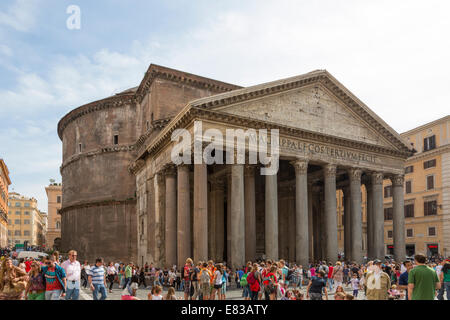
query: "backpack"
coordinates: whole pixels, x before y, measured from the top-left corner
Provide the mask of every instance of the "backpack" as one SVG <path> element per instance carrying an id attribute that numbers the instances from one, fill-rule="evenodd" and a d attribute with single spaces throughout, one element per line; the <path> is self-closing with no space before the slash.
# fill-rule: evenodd
<path id="1" fill-rule="evenodd" d="M 200 277 L 200 280 L 202 284 L 206 283 L 210 283 L 210 279 L 211 277 L 208 270 L 203 270 Z"/>
<path id="2" fill-rule="evenodd" d="M 248 272 L 247 274 L 243 274 L 240 280 L 240 285 L 243 286 L 243 287 L 248 285 L 247 279 L 248 275 Z"/>
<path id="3" fill-rule="evenodd" d="M 251 272 L 247 274 L 246 279 L 247 284 L 252 285 L 256 282 L 257 282 L 253 272 Z"/>
<path id="4" fill-rule="evenodd" d="M 290 270 L 289 268 L 288 273 L 286 277 L 286 280 L 291 281 L 293 276 L 294 272 L 291 268 Z"/>

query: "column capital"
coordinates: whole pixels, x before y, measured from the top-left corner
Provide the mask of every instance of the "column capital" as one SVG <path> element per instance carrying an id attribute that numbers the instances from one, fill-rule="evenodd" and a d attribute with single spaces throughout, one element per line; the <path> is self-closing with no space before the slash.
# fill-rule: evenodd
<path id="1" fill-rule="evenodd" d="M 336 175 L 337 166 L 334 164 L 328 164 L 323 167 L 324 175 L 327 177 L 335 177 Z"/>
<path id="2" fill-rule="evenodd" d="M 189 170 L 190 168 L 190 164 L 180 163 L 182 164 L 176 165 L 178 170 Z"/>
<path id="3" fill-rule="evenodd" d="M 404 175 L 393 175 L 395 176 L 390 177 L 391 182 L 392 180 L 392 185 L 395 186 L 403 186 L 404 182 Z"/>
<path id="4" fill-rule="evenodd" d="M 384 179 L 383 173 L 378 172 L 375 172 L 371 173 L 371 179 L 372 185 L 382 185 L 383 183 L 383 177 Z"/>
<path id="5" fill-rule="evenodd" d="M 358 168 L 350 168 L 348 171 L 349 177 L 351 182 L 352 181 L 356 181 L 361 182 L 362 170 Z"/>
<path id="6" fill-rule="evenodd" d="M 302 159 L 297 159 L 290 162 L 290 164 L 294 167 L 296 174 L 307 174 L 308 166 L 308 160 Z"/>
<path id="7" fill-rule="evenodd" d="M 165 181 L 165 170 L 161 170 L 157 172 L 157 183 L 160 184 L 164 183 Z"/>
<path id="8" fill-rule="evenodd" d="M 175 176 L 176 174 L 176 166 L 173 164 L 167 164 L 163 167 L 163 171 L 165 175 L 166 176 Z"/>

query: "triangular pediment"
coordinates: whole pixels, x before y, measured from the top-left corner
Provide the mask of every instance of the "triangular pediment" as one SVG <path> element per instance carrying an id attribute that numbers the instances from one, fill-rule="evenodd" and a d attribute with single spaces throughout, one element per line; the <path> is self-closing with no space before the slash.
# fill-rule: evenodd
<path id="1" fill-rule="evenodd" d="M 215 110 L 235 115 L 279 124 L 291 127 L 348 139 L 380 146 L 384 147 L 393 148 L 393 145 L 384 137 L 366 123 L 354 112 L 325 88 L 321 84 L 317 84 L 290 90 L 256 99 L 251 100 L 236 104 L 215 108 Z"/>

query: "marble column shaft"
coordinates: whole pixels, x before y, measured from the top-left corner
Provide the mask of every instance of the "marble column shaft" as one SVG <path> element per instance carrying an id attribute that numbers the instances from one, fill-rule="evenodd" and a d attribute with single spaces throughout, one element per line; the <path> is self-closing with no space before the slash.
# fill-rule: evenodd
<path id="1" fill-rule="evenodd" d="M 361 201 L 362 203 L 361 194 L 361 179 L 362 171 L 359 169 L 349 169 L 350 183 L 351 205 L 351 227 L 352 235 L 351 240 L 352 256 L 352 260 L 358 263 L 363 263 L 362 240 L 362 212 Z"/>
<path id="2" fill-rule="evenodd" d="M 190 221 L 191 223 L 190 214 L 190 180 L 189 182 L 190 171 L 188 165 L 179 165 L 177 168 L 177 191 L 178 189 L 177 198 L 177 261 L 178 267 L 184 266 L 186 258 L 191 257 L 191 240 Z"/>
<path id="3" fill-rule="evenodd" d="M 385 255 L 384 246 L 384 219 L 383 196 L 383 173 L 372 173 L 372 197 L 373 219 L 373 243 L 374 249 L 373 251 L 374 257 L 383 260 Z"/>
<path id="4" fill-rule="evenodd" d="M 344 250 L 345 260 L 347 261 L 351 261 L 352 259 L 351 244 L 351 238 L 352 234 L 351 227 L 351 202 L 350 189 L 349 187 L 345 187 L 344 189 L 343 187 L 344 199 Z"/>
<path id="5" fill-rule="evenodd" d="M 393 221 L 394 253 L 394 257 L 395 261 L 404 261 L 406 258 L 405 231 L 404 201 L 404 175 L 396 175 L 391 178 L 392 182 L 393 194 Z"/>
<path id="6" fill-rule="evenodd" d="M 337 225 L 337 214 L 336 191 L 336 166 L 332 164 L 327 164 L 324 169 L 324 175 L 325 183 L 324 187 L 325 199 L 325 220 L 326 258 L 327 262 L 336 263 L 338 256 L 338 248 Z"/>
<path id="7" fill-rule="evenodd" d="M 165 191 L 166 195 L 165 202 L 165 212 L 166 210 L 165 219 L 165 253 L 166 267 L 172 267 L 177 264 L 177 197 L 176 176 L 175 167 L 171 167 L 166 170 L 165 175 Z"/>
<path id="8" fill-rule="evenodd" d="M 297 160 L 292 162 L 291 162 L 295 169 L 296 177 L 295 202 L 296 215 L 295 216 L 295 224 L 296 259 L 296 263 L 305 266 L 309 263 L 309 240 L 308 207 L 308 187 L 307 178 L 308 162 L 304 160 Z"/>
<path id="9" fill-rule="evenodd" d="M 244 198 L 244 164 L 233 164 L 231 167 L 231 229 L 231 266 L 234 268 L 239 268 L 245 265 L 245 216 L 244 209 L 245 211 Z"/>
<path id="10" fill-rule="evenodd" d="M 216 246 L 216 256 L 212 258 L 216 261 L 221 262 L 224 260 L 224 236 L 225 238 L 224 230 L 225 219 L 224 212 L 224 185 L 222 181 L 217 180 L 212 183 L 212 206 L 215 213 L 215 233 L 214 231 Z"/>
<path id="11" fill-rule="evenodd" d="M 278 206 L 277 179 L 277 174 L 272 175 L 266 175 L 265 178 L 265 245 L 266 259 L 278 260 L 278 247 L 279 249 L 278 240 Z"/>
<path id="12" fill-rule="evenodd" d="M 245 198 L 244 202 L 245 208 L 245 261 L 256 261 L 256 219 L 255 186 L 255 167 L 250 165 L 245 166 L 244 191 Z"/>
<path id="13" fill-rule="evenodd" d="M 367 183 L 365 184 L 366 196 L 366 221 L 367 243 L 367 257 L 371 260 L 374 256 L 374 249 L 373 234 L 374 230 L 373 225 L 373 196 L 372 187 L 371 183 Z"/>
<path id="14" fill-rule="evenodd" d="M 208 261 L 208 205 L 207 196 L 208 192 L 207 171 L 207 167 L 206 162 L 202 164 L 194 164 L 194 198 L 193 227 L 193 249 L 194 261 Z"/>

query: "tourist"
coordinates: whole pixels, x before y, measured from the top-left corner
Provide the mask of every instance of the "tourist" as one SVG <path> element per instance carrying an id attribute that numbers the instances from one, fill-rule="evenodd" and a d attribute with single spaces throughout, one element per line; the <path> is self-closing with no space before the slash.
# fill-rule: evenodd
<path id="1" fill-rule="evenodd" d="M 41 265 L 36 261 L 31 264 L 30 268 L 29 279 L 25 292 L 25 299 L 30 300 L 45 300 L 45 284 L 44 277 L 42 273 Z"/>
<path id="2" fill-rule="evenodd" d="M 200 293 L 200 288 L 199 279 L 202 262 L 198 262 L 197 264 L 192 270 L 190 277 L 191 285 L 191 289 L 192 293 L 191 300 L 195 300 L 199 297 Z"/>
<path id="3" fill-rule="evenodd" d="M 138 283 L 139 280 L 137 276 L 132 276 L 131 280 L 131 284 L 124 288 L 121 295 L 121 300 L 141 300 L 137 298 Z"/>
<path id="4" fill-rule="evenodd" d="M 93 299 L 98 301 L 98 293 L 100 292 L 101 295 L 100 300 L 104 300 L 107 298 L 106 285 L 106 275 L 105 270 L 103 267 L 103 258 L 97 258 L 93 267 L 89 271 L 88 275 L 88 279 L 90 287 L 93 292 Z"/>
<path id="5" fill-rule="evenodd" d="M 221 288 L 219 292 L 219 300 L 226 300 L 226 296 L 227 286 L 228 278 L 229 276 L 225 269 L 224 272 L 222 274 L 222 284 Z M 223 271 L 223 268 L 222 269 Z M 242 277 L 241 278 L 242 280 Z"/>
<path id="6" fill-rule="evenodd" d="M 19 262 L 18 268 L 19 267 L 21 269 L 26 272 L 26 266 L 24 262 L 24 259 L 20 259 Z"/>
<path id="7" fill-rule="evenodd" d="M 158 285 L 157 284 L 154 288 L 154 292 L 151 297 L 151 300 L 163 300 L 163 296 L 161 295 L 162 291 L 162 287 Z"/>
<path id="8" fill-rule="evenodd" d="M 390 279 L 389 275 L 382 271 L 381 261 L 377 259 L 373 263 L 373 265 L 371 265 L 364 278 L 364 284 L 366 287 L 366 296 L 367 300 L 388 300 L 388 291 L 391 287 Z"/>
<path id="9" fill-rule="evenodd" d="M 80 283 L 81 275 L 81 268 L 80 264 L 77 260 L 77 252 L 74 250 L 70 250 L 68 254 L 69 255 L 69 259 L 63 262 L 61 265 L 65 272 L 67 280 L 67 287 L 66 289 L 65 300 L 78 300 L 79 298 Z"/>
<path id="10" fill-rule="evenodd" d="M 27 285 L 28 276 L 25 271 L 13 265 L 12 260 L 13 259 L 7 258 L 3 260 L 0 270 L 0 300 L 20 300 L 23 298 L 25 289 Z"/>
<path id="11" fill-rule="evenodd" d="M 123 286 L 123 288 L 127 287 L 131 282 L 131 279 L 133 275 L 133 262 L 129 262 L 127 266 L 125 268 L 124 272 L 125 280 Z"/>
<path id="12" fill-rule="evenodd" d="M 328 286 L 330 293 L 333 290 L 334 286 L 333 272 L 334 270 L 333 264 L 330 262 L 328 266 L 327 281 Z"/>
<path id="13" fill-rule="evenodd" d="M 81 278 L 83 281 L 82 287 L 83 286 L 86 290 L 88 282 L 88 277 L 87 273 L 90 268 L 89 262 L 85 260 L 82 266 L 81 273 Z"/>
<path id="14" fill-rule="evenodd" d="M 306 297 L 311 299 L 309 300 L 322 300 L 323 296 L 322 291 L 324 291 L 326 299 L 327 301 L 328 299 L 328 294 L 326 286 L 326 283 L 324 279 L 325 275 L 324 271 L 319 271 L 317 275 L 311 279 L 307 287 L 306 292 Z"/>
<path id="15" fill-rule="evenodd" d="M 212 277 L 213 281 L 213 288 L 211 294 L 210 300 L 215 300 L 215 294 L 217 291 L 218 298 L 220 301 L 220 290 L 222 289 L 223 277 L 224 269 L 221 264 L 218 264 L 216 267 Z"/>
<path id="16" fill-rule="evenodd" d="M 145 268 L 143 267 L 141 267 L 138 274 L 135 275 L 138 280 L 138 287 L 141 287 L 139 286 L 144 285 L 144 289 L 147 288 L 146 279 Z"/>
<path id="17" fill-rule="evenodd" d="M 66 289 L 67 283 L 66 275 L 64 269 L 56 263 L 57 255 L 51 255 L 48 259 L 47 257 L 46 265 L 42 268 L 42 272 L 44 276 L 46 287 L 45 296 L 45 300 L 59 300 L 63 296 Z"/>
<path id="18" fill-rule="evenodd" d="M 335 289 L 338 287 L 343 285 L 344 277 L 343 266 L 342 268 L 341 262 L 338 261 L 333 269 L 332 273 L 330 277 L 333 280 Z"/>
<path id="19" fill-rule="evenodd" d="M 190 294 L 190 276 L 193 266 L 193 262 L 191 258 L 188 258 L 183 269 L 184 289 L 184 300 L 189 300 Z"/>
<path id="20" fill-rule="evenodd" d="M 441 279 L 441 274 L 443 267 L 446 262 L 447 261 L 443 260 L 439 262 L 439 263 L 435 268 L 436 273 L 439 279 Z M 444 295 L 445 289 L 441 280 L 441 286 L 438 291 L 437 298 L 439 300 L 444 300 Z"/>
<path id="21" fill-rule="evenodd" d="M 112 290 L 116 276 L 117 272 L 116 268 L 113 262 L 109 262 L 108 264 L 107 271 L 107 278 L 110 283 L 109 289 L 109 293 L 110 293 L 114 292 Z"/>
<path id="22" fill-rule="evenodd" d="M 443 264 L 442 270 L 440 274 L 440 279 L 441 287 L 445 289 L 447 297 L 447 300 L 450 300 L 450 261 L 445 261 L 444 266 Z"/>
<path id="23" fill-rule="evenodd" d="M 203 300 L 209 300 L 209 297 L 211 293 L 210 282 L 212 276 L 208 268 L 208 263 L 204 262 L 200 271 L 199 277 L 200 281 L 200 289 Z"/>
<path id="24" fill-rule="evenodd" d="M 353 295 L 356 299 L 358 296 L 358 292 L 360 288 L 360 281 L 355 273 L 353 276 L 351 280 L 350 280 L 352 287 L 353 293 Z"/>
<path id="25" fill-rule="evenodd" d="M 169 287 L 168 290 L 167 294 L 166 295 L 163 300 L 177 300 L 175 293 L 175 289 L 173 287 Z"/>
<path id="26" fill-rule="evenodd" d="M 408 300 L 408 276 L 409 272 L 413 269 L 413 265 L 409 260 L 405 260 L 407 261 L 404 261 L 402 265 L 403 265 L 405 272 L 402 273 L 399 278 L 398 283 L 398 289 L 401 290 L 405 290 L 405 291 L 404 295 L 406 300 Z"/>
<path id="27" fill-rule="evenodd" d="M 250 292 L 249 285 L 247 281 L 247 278 L 249 273 L 251 269 L 251 262 L 250 265 L 248 263 L 245 269 L 245 273 L 242 276 L 240 280 L 240 284 L 243 289 L 242 298 L 243 296 L 244 300 L 250 300 Z"/>
<path id="28" fill-rule="evenodd" d="M 409 272 L 408 277 L 408 300 L 434 300 L 435 296 L 436 290 L 440 288 L 440 282 L 435 271 L 426 265 L 426 257 L 422 255 L 417 255 L 414 257 L 416 266 Z"/>

